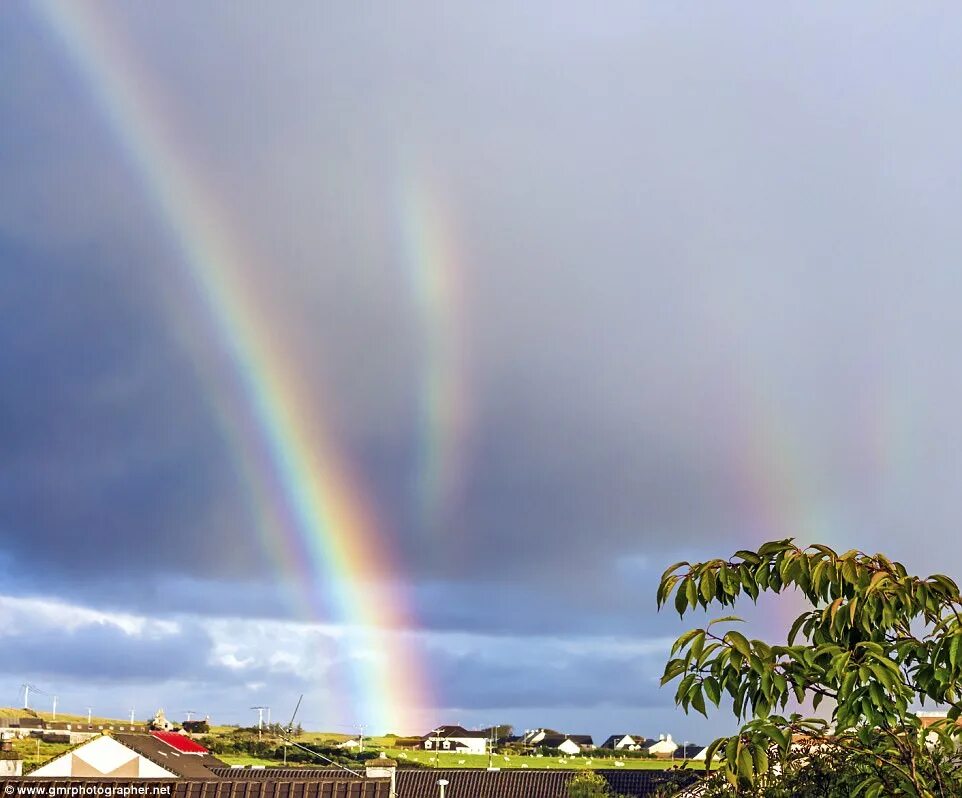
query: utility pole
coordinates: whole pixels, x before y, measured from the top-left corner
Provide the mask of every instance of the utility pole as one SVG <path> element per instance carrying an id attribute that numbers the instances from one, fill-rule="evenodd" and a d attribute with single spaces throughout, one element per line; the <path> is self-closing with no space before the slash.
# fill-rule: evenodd
<path id="1" fill-rule="evenodd" d="M 254 706 L 249 708 L 258 712 L 258 735 L 259 739 L 261 738 L 263 725 L 263 719 L 264 711 L 270 709 L 265 706 Z"/>
<path id="2" fill-rule="evenodd" d="M 56 720 L 57 707 L 58 701 L 58 696 L 54 695 L 52 698 L 52 720 Z"/>
<path id="3" fill-rule="evenodd" d="M 135 719 L 135 709 L 131 707 L 130 714 L 130 723 L 134 725 Z"/>
<path id="4" fill-rule="evenodd" d="M 25 683 L 22 687 L 24 691 L 23 708 L 25 709 L 29 709 L 29 699 L 30 685 Z"/>

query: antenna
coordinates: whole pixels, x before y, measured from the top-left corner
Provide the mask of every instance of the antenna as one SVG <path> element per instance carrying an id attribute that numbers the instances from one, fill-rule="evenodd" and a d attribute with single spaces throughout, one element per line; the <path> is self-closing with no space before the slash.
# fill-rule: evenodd
<path id="1" fill-rule="evenodd" d="M 186 722 L 191 722 L 193 714 L 198 714 L 198 711 L 194 710 L 182 710 L 182 712 L 186 714 Z"/>
<path id="2" fill-rule="evenodd" d="M 303 694 L 301 694 L 297 702 L 288 725 L 287 730 L 289 734 L 293 732 L 294 721 L 298 711 L 303 699 Z"/>
<path id="3" fill-rule="evenodd" d="M 296 704 L 289 722 L 286 728 L 287 735 L 289 736 L 293 734 L 294 722 L 296 716 L 303 699 L 303 694 L 301 694 Z M 288 740 L 284 737 L 282 731 L 282 739 L 284 743 L 283 747 L 284 755 L 284 765 L 287 766 L 287 749 L 289 744 Z"/>

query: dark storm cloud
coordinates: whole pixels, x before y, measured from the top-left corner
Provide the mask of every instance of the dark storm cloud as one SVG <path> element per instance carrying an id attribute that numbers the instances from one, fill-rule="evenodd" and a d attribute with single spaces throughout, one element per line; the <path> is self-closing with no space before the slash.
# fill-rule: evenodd
<path id="1" fill-rule="evenodd" d="M 639 658 L 637 651 L 614 656 L 603 650 L 548 657 L 530 649 L 528 655 L 519 647 L 514 658 L 507 658 L 504 649 L 495 658 L 476 651 L 460 657 L 438 652 L 435 677 L 442 688 L 442 705 L 470 710 L 503 707 L 527 708 L 544 706 L 601 708 L 609 704 L 636 707 L 664 707 L 671 699 L 658 686 L 657 665 Z"/>
<path id="2" fill-rule="evenodd" d="M 232 538 L 231 514 L 214 506 L 214 496 L 230 496 L 235 518 L 243 519 L 244 500 L 221 435 L 185 359 L 149 296 L 150 282 L 142 271 L 117 265 L 117 256 L 97 250 L 68 254 L 26 248 L 0 240 L 7 278 L 0 302 L 0 335 L 5 343 L 0 353 L 0 444 L 3 450 L 0 485 L 2 544 L 7 559 L 19 565 L 44 561 L 45 579 L 93 581 L 110 574 L 123 581 L 144 581 L 153 573 L 244 573 L 256 558 L 249 535 Z M 13 568 L 22 581 L 29 570 Z"/>

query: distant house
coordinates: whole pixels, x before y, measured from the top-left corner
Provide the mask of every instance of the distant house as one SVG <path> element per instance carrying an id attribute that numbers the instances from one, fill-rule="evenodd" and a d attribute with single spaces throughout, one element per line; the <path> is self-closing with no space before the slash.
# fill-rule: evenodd
<path id="1" fill-rule="evenodd" d="M 567 735 L 548 729 L 538 729 L 527 732 L 522 738 L 522 742 L 526 747 L 554 749 L 568 755 L 575 755 L 587 750 L 591 750 L 595 748 L 592 737 L 588 735 Z"/>
<path id="2" fill-rule="evenodd" d="M 44 727 L 44 723 L 42 719 L 38 717 L 28 716 L 24 716 L 18 719 L 17 724 L 24 736 L 35 734 L 39 736 Z"/>
<path id="3" fill-rule="evenodd" d="M 28 778 L 138 778 L 161 779 L 175 778 L 214 779 L 215 775 L 210 768 L 224 767 L 224 763 L 212 755 L 204 748 L 184 735 L 167 732 L 152 732 L 148 734 L 130 734 L 102 735 L 80 744 L 31 772 Z"/>
<path id="4" fill-rule="evenodd" d="M 708 748 L 707 746 L 705 747 L 701 747 L 699 751 L 694 755 L 690 759 L 695 762 L 704 762 L 706 759 Z M 721 753 L 720 755 L 717 751 L 713 758 L 717 760 L 721 758 Z"/>
<path id="5" fill-rule="evenodd" d="M 489 739 L 488 733 L 483 731 L 469 731 L 460 726 L 455 725 L 451 726 L 441 726 L 422 737 L 422 748 L 426 750 L 443 752 L 452 751 L 481 754 L 486 753 Z"/>
<path id="6" fill-rule="evenodd" d="M 704 761 L 704 755 L 700 760 L 696 759 L 697 755 L 705 751 L 706 747 L 695 744 L 686 744 L 680 746 L 671 754 L 671 758 L 675 760 L 685 760 Z"/>
<path id="7" fill-rule="evenodd" d="M 647 752 L 651 755 L 658 758 L 671 758 L 674 753 L 679 747 L 672 739 L 671 734 L 667 735 L 660 735 L 658 741 L 647 747 Z"/>
<path id="8" fill-rule="evenodd" d="M 606 749 L 613 750 L 642 751 L 646 749 L 657 742 L 657 741 L 638 734 L 619 734 L 611 736 L 605 740 L 601 747 Z"/>
<path id="9" fill-rule="evenodd" d="M 187 720 L 182 723 L 182 727 L 185 732 L 189 734 L 207 734 L 210 730 L 209 719 L 203 719 L 201 720 Z"/>
<path id="10" fill-rule="evenodd" d="M 347 750 L 354 749 L 360 747 L 360 741 L 356 738 L 350 738 L 348 739 L 336 744 L 336 749 Z"/>

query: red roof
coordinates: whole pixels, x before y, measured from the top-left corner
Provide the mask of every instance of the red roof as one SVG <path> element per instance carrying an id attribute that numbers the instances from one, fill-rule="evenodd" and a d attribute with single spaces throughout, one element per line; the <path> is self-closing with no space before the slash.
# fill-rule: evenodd
<path id="1" fill-rule="evenodd" d="M 209 753 L 207 749 L 200 745 L 190 738 L 179 733 L 164 731 L 151 731 L 150 734 L 154 737 L 170 746 L 180 752 L 187 753 L 205 754 Z"/>

